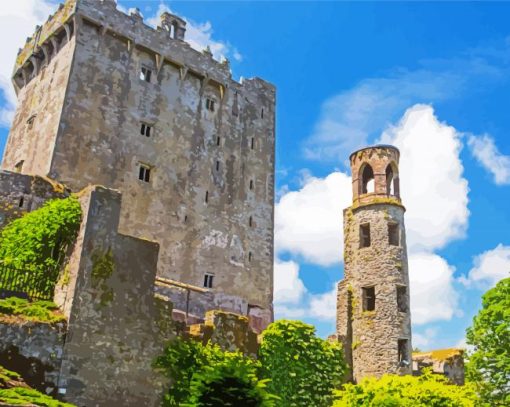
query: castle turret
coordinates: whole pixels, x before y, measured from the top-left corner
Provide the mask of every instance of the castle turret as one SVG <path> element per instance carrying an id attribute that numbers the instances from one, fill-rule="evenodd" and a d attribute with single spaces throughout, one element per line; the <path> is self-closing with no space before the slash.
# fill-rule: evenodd
<path id="1" fill-rule="evenodd" d="M 411 325 L 409 301 L 409 281 L 404 219 L 405 207 L 401 204 L 399 182 L 399 150 L 393 146 L 379 145 L 358 150 L 350 155 L 353 191 L 353 205 L 344 210 L 344 278 L 338 285 L 337 318 L 337 335 L 343 343 L 345 356 L 351 367 L 352 380 L 357 381 L 367 376 L 379 377 L 385 373 L 398 374 L 411 374 Z"/>

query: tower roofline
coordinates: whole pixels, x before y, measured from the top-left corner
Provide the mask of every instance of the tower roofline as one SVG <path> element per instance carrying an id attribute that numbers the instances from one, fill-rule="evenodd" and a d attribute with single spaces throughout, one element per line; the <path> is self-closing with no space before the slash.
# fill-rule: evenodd
<path id="1" fill-rule="evenodd" d="M 369 146 L 358 149 L 353 152 L 349 155 L 349 160 L 351 160 L 352 156 L 356 154 L 361 151 L 366 150 L 378 148 L 386 148 L 395 150 L 399 154 L 400 154 L 400 150 L 396 147 L 392 145 L 386 144 L 378 144 L 370 146 Z"/>

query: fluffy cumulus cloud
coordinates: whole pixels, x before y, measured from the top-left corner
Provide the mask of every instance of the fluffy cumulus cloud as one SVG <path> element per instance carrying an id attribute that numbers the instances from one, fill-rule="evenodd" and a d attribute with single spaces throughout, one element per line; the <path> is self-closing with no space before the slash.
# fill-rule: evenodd
<path id="1" fill-rule="evenodd" d="M 0 37 L 9 41 L 2 41 L 2 45 L 0 48 L 0 90 L 4 102 L 0 108 L 0 126 L 10 126 L 14 112 L 16 101 L 16 96 L 11 81 L 12 72 L 18 49 L 23 46 L 27 37 L 32 36 L 36 25 L 41 25 L 56 8 L 58 1 L 40 0 L 18 0 L 14 1 L 5 1 L 0 8 Z"/>
<path id="2" fill-rule="evenodd" d="M 510 246 L 499 244 L 496 248 L 487 251 L 475 257 L 474 262 L 474 266 L 466 277 L 461 277 L 460 280 L 465 286 L 477 286 L 484 289 L 494 286 L 501 279 L 510 277 Z"/>
<path id="3" fill-rule="evenodd" d="M 463 236 L 466 230 L 469 213 L 467 208 L 468 198 L 468 182 L 463 177 L 463 167 L 459 156 L 462 146 L 460 133 L 454 128 L 438 120 L 431 106 L 425 105 L 415 105 L 407 110 L 397 126 L 391 127 L 382 136 L 380 142 L 392 144 L 398 147 L 401 153 L 400 167 L 401 189 L 402 199 L 407 209 L 406 216 L 407 243 L 410 251 L 423 250 L 433 250 L 442 247 L 452 240 Z"/>
<path id="4" fill-rule="evenodd" d="M 418 325 L 452 318 L 457 312 L 459 297 L 455 289 L 454 270 L 446 261 L 433 252 L 455 239 L 463 237 L 468 223 L 468 183 L 464 178 L 460 154 L 462 146 L 460 133 L 454 128 L 438 120 L 432 107 L 428 105 L 414 105 L 408 109 L 397 124 L 388 127 L 378 142 L 394 144 L 401 150 L 400 173 L 402 198 L 406 208 L 406 225 L 412 299 L 411 308 L 414 323 Z M 342 210 L 350 205 L 352 197 L 350 176 L 337 170 L 324 178 L 308 176 L 299 190 L 285 192 L 277 203 L 275 213 L 275 236 L 277 253 L 287 253 L 315 264 L 325 266 L 341 262 L 343 242 L 342 221 Z M 320 318 L 321 310 L 325 310 L 326 320 L 334 317 L 335 292 L 332 290 L 309 301 L 302 314 Z"/>
<path id="5" fill-rule="evenodd" d="M 299 265 L 293 261 L 282 261 L 276 260 L 274 267 L 274 299 L 275 303 L 294 304 L 299 303 L 303 297 L 306 291 L 305 287 L 302 281 L 299 277 Z"/>
<path id="6" fill-rule="evenodd" d="M 213 38 L 213 29 L 211 24 L 209 21 L 202 23 L 197 23 L 185 17 L 181 17 L 187 22 L 185 39 L 194 49 L 201 51 L 209 47 L 215 59 L 220 60 L 227 58 L 232 58 L 238 61 L 242 61 L 242 57 L 237 49 L 227 42 L 217 40 Z M 160 16 L 163 12 L 167 12 L 175 14 L 166 3 L 161 2 L 155 14 L 147 19 L 146 23 L 154 27 L 158 25 L 160 21 Z"/>
<path id="7" fill-rule="evenodd" d="M 352 203 L 351 186 L 351 178 L 342 172 L 333 172 L 325 178 L 318 178 L 311 176 L 305 177 L 304 184 L 300 190 L 288 192 L 282 195 L 275 209 L 275 235 L 276 249 L 277 253 L 288 252 L 300 256 L 311 263 L 327 266 L 341 261 L 343 246 L 342 210 Z"/>
<path id="8" fill-rule="evenodd" d="M 493 138 L 488 135 L 477 136 L 471 135 L 468 138 L 468 145 L 472 154 L 485 169 L 492 174 L 494 182 L 499 185 L 506 185 L 510 184 L 510 156 L 502 154 L 497 147 Z"/>

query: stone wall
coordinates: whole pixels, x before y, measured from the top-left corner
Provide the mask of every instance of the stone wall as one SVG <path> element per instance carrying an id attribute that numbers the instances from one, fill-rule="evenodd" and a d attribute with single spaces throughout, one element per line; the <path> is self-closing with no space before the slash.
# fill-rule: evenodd
<path id="1" fill-rule="evenodd" d="M 424 368 L 431 368 L 433 373 L 444 375 L 446 377 L 453 383 L 459 385 L 464 385 L 464 350 L 452 348 L 454 349 L 446 349 L 434 350 L 426 352 L 415 352 L 412 354 L 413 364 L 413 375 L 420 375 Z"/>
<path id="2" fill-rule="evenodd" d="M 4 226 L 11 220 L 19 217 L 23 214 L 39 208 L 48 200 L 58 198 L 63 198 L 69 195 L 63 186 L 53 181 L 40 176 L 35 176 L 25 175 L 8 171 L 0 171 L 0 229 Z"/>
<path id="3" fill-rule="evenodd" d="M 113 1 L 68 0 L 63 8 L 41 28 L 42 37 L 28 42 L 36 45 L 34 56 L 56 41 L 58 52 L 47 60 L 47 68 L 34 71 L 19 89 L 16 115 L 6 150 L 3 168 L 13 170 L 16 164 L 24 160 L 23 172 L 30 171 L 57 179 L 76 191 L 95 183 L 118 189 L 123 193 L 119 232 L 156 241 L 160 244 L 158 276 L 201 287 L 206 273 L 214 276 L 212 292 L 245 299 L 250 308 L 264 310 L 272 320 L 275 93 L 274 86 L 258 78 L 244 80 L 240 83 L 232 79 L 228 63 L 217 62 L 208 52 L 195 51 L 183 40 L 174 38 L 162 27 L 155 30 L 144 23 L 140 15 L 135 13 L 129 16 L 116 9 Z M 25 73 L 30 60 L 30 46 L 25 46 L 16 68 L 16 75 Z M 151 169 L 149 182 L 138 180 L 141 166 Z M 142 68 L 152 70 L 149 81 L 139 79 Z M 141 124 L 152 126 L 150 138 L 141 134 Z M 27 120 L 37 113 L 33 127 L 28 131 Z M 210 101 L 214 101 L 214 109 L 206 108 Z"/>
<path id="4" fill-rule="evenodd" d="M 29 385 L 47 394 L 56 394 L 66 332 L 66 324 L 62 322 L 52 324 L 46 323 L 25 321 L 20 318 L 7 319 L 0 315 L 0 365 L 21 374 Z"/>

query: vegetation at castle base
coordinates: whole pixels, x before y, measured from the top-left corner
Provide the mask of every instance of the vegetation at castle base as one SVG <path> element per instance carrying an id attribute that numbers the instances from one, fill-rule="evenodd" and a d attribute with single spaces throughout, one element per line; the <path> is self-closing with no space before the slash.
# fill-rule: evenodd
<path id="1" fill-rule="evenodd" d="M 41 281 L 48 279 L 47 286 L 41 286 L 39 282 L 36 288 L 45 292 L 48 287 L 56 284 L 56 277 L 49 271 L 55 271 L 61 264 L 68 246 L 74 242 L 81 220 L 81 206 L 75 197 L 51 200 L 47 202 L 40 208 L 12 221 L 0 231 L 0 264 L 16 269 L 30 271 L 41 276 Z"/>
<path id="2" fill-rule="evenodd" d="M 510 278 L 504 278 L 496 286 L 485 293 L 482 298 L 482 308 L 474 318 L 472 327 L 467 330 L 467 344 L 474 346 L 474 350 L 469 356 L 469 360 L 466 371 L 468 379 L 475 382 L 483 403 L 487 406 L 510 406 Z"/>
<path id="3" fill-rule="evenodd" d="M 279 396 L 281 400 L 277 402 L 277 406 L 330 406 L 334 396 L 334 390 L 340 387 L 347 368 L 343 358 L 340 344 L 326 341 L 316 336 L 314 327 L 299 321 L 280 320 L 269 325 L 267 329 L 262 333 L 259 351 L 259 360 L 261 364 L 261 377 L 270 379 L 267 386 L 269 391 Z"/>
<path id="4" fill-rule="evenodd" d="M 0 367 L 0 403 L 4 403 L 10 405 L 31 406 L 35 405 L 49 407 L 74 407 L 73 405 L 56 400 L 31 388 L 26 384 L 18 373 L 10 371 L 1 366 Z"/>
<path id="5" fill-rule="evenodd" d="M 472 407 L 479 406 L 478 398 L 472 385 L 461 386 L 450 384 L 444 376 L 435 375 L 426 370 L 422 376 L 416 377 L 408 375 L 403 376 L 391 375 L 384 375 L 381 379 L 367 378 L 357 385 L 351 384 L 345 384 L 343 390 L 337 392 L 337 400 L 333 403 L 333 407 Z"/>
<path id="6" fill-rule="evenodd" d="M 64 321 L 65 319 L 64 315 L 58 312 L 58 306 L 54 303 L 50 301 L 43 301 L 29 302 L 28 300 L 15 297 L 11 297 L 6 299 L 0 299 L 0 319 L 3 315 L 19 317 L 25 320 L 38 322 L 53 323 Z"/>
<path id="7" fill-rule="evenodd" d="M 156 359 L 155 366 L 172 379 L 172 386 L 164 397 L 163 405 L 168 407 L 181 406 L 254 406 L 269 407 L 274 406 L 275 397 L 267 392 L 265 388 L 265 381 L 258 379 L 257 374 L 259 367 L 259 363 L 237 352 L 225 352 L 216 345 L 207 344 L 183 339 L 179 337 L 168 344 L 163 355 Z"/>

